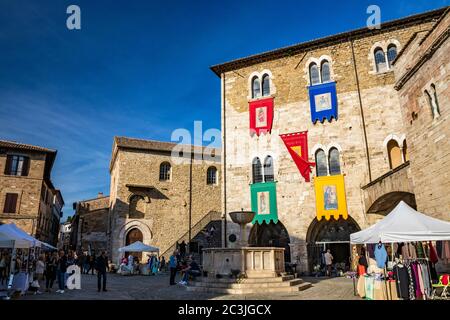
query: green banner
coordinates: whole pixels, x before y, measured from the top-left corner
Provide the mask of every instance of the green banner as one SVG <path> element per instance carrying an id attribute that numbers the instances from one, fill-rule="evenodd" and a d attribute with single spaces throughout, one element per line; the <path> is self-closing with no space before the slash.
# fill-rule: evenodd
<path id="1" fill-rule="evenodd" d="M 277 224 L 278 220 L 277 210 L 276 195 L 276 182 L 268 182 L 266 183 L 259 183 L 250 185 L 251 193 L 251 205 L 252 209 L 256 214 L 252 222 L 253 224 L 257 223 L 261 224 L 265 221 L 268 225 L 272 221 Z"/>

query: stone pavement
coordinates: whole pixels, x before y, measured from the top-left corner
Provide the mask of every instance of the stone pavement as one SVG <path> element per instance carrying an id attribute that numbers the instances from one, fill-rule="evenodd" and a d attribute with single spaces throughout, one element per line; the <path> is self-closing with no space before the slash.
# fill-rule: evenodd
<path id="1" fill-rule="evenodd" d="M 194 293 L 187 291 L 185 287 L 179 285 L 169 286 L 169 277 L 165 274 L 154 276 L 122 276 L 115 274 L 108 274 L 107 288 L 107 292 L 97 292 L 97 279 L 96 275 L 82 275 L 81 290 L 66 290 L 64 294 L 59 294 L 55 292 L 38 295 L 26 295 L 20 299 L 25 300 L 104 300 L 158 300 L 162 299 L 201 300 L 213 299 L 222 300 L 236 300 L 240 299 L 247 300 L 352 300 L 361 298 L 353 296 L 353 285 L 351 279 L 341 278 L 303 278 L 304 280 L 312 283 L 313 287 L 301 292 L 289 293 L 279 293 L 243 295 L 229 295 L 205 293 Z M 57 284 L 55 283 L 53 291 L 57 291 Z"/>

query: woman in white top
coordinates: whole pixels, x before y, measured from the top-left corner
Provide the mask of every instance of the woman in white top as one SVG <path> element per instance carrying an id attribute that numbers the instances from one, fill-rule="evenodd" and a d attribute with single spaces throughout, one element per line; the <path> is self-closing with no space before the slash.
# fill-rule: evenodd
<path id="1" fill-rule="evenodd" d="M 36 263 L 36 268 L 35 273 L 40 286 L 41 287 L 45 287 L 44 280 L 45 263 L 44 262 L 44 255 L 40 255 L 37 262 Z"/>

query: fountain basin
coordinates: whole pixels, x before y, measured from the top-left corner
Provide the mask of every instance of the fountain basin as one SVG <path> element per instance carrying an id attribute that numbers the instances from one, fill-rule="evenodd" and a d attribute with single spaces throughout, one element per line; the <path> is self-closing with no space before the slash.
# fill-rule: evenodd
<path id="1" fill-rule="evenodd" d="M 255 212 L 251 211 L 238 211 L 234 212 L 231 212 L 229 213 L 230 217 L 234 223 L 236 223 L 240 225 L 244 225 L 249 223 L 252 222 L 253 219 L 255 215 Z"/>

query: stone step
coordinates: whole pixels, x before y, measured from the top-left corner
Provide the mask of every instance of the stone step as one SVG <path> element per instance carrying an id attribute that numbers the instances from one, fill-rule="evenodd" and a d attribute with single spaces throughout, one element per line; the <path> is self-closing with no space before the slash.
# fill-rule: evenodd
<path id="1" fill-rule="evenodd" d="M 191 286 L 201 287 L 222 288 L 236 289 L 259 288 L 264 289 L 268 288 L 289 287 L 295 286 L 303 283 L 303 279 L 292 279 L 294 280 L 289 280 L 281 282 L 277 282 L 255 283 L 231 283 L 209 282 L 191 282 Z"/>
<path id="2" fill-rule="evenodd" d="M 188 286 L 187 289 L 189 291 L 207 293 L 232 294 L 254 294 L 261 293 L 261 288 L 236 288 L 238 289 L 230 288 L 220 288 L 202 287 Z M 305 290 L 312 287 L 312 283 L 304 282 L 294 286 L 282 287 L 264 288 L 264 293 L 284 293 L 297 292 Z"/>
<path id="3" fill-rule="evenodd" d="M 238 283 L 236 282 L 243 283 L 277 283 L 292 280 L 294 279 L 294 276 L 290 275 L 286 276 L 276 277 L 254 278 L 244 278 L 240 280 L 237 280 L 233 278 L 204 278 L 200 280 L 197 280 L 197 282 L 212 283 Z"/>

